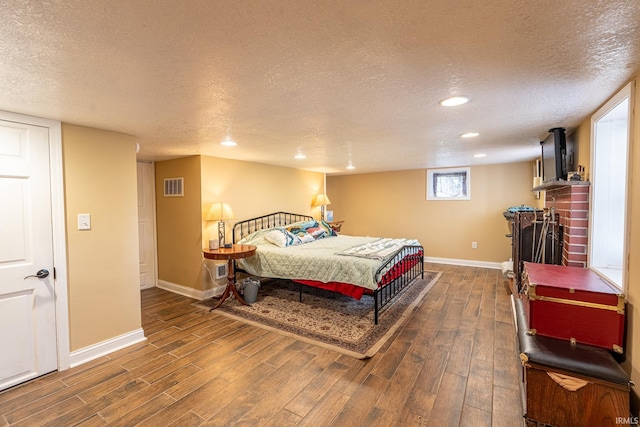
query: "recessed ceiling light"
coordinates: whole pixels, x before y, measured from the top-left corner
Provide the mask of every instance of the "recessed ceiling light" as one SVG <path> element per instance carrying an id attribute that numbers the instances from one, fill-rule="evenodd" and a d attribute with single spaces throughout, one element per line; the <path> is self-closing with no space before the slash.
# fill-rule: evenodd
<path id="1" fill-rule="evenodd" d="M 471 138 L 479 136 L 479 133 L 475 132 L 469 132 L 459 135 L 463 138 Z"/>
<path id="2" fill-rule="evenodd" d="M 355 169 L 355 166 L 351 163 L 349 163 L 346 167 L 347 170 L 351 170 Z"/>
<path id="3" fill-rule="evenodd" d="M 472 156 L 475 158 L 482 158 L 487 156 L 487 154 L 483 153 L 479 153 Z"/>
<path id="4" fill-rule="evenodd" d="M 438 103 L 443 106 L 458 106 L 467 103 L 469 100 L 469 98 L 465 96 L 454 96 L 442 100 Z"/>
<path id="5" fill-rule="evenodd" d="M 238 144 L 234 141 L 228 136 L 224 141 L 220 142 L 221 145 L 230 147 L 235 146 Z"/>
<path id="6" fill-rule="evenodd" d="M 306 157 L 307 156 L 301 153 L 297 153 L 294 157 L 296 159 L 305 159 Z"/>

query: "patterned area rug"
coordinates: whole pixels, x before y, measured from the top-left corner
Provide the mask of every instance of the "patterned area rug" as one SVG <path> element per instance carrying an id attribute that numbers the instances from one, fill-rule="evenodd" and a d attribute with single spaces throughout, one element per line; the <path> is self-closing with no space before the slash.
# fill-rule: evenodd
<path id="1" fill-rule="evenodd" d="M 310 343 L 335 350 L 353 357 L 366 358 L 373 356 L 398 329 L 427 294 L 441 276 L 440 272 L 425 271 L 424 279 L 417 279 L 399 296 L 381 312 L 378 326 L 373 323 L 374 303 L 373 297 L 365 295 L 359 300 L 329 291 L 303 286 L 302 302 L 299 301 L 299 285 L 291 281 L 278 279 L 268 279 L 263 281 L 259 289 L 257 301 L 249 306 L 242 305 L 233 298 L 228 299 L 216 311 L 221 314 Z M 195 303 L 200 307 L 209 308 L 218 303 L 216 298 Z"/>

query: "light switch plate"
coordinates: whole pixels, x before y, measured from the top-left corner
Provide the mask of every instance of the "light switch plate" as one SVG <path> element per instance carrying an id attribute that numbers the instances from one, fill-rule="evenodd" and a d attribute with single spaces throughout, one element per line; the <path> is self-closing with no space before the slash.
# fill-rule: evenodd
<path id="1" fill-rule="evenodd" d="M 78 230 L 90 230 L 91 228 L 91 215 L 89 214 L 78 214 Z"/>

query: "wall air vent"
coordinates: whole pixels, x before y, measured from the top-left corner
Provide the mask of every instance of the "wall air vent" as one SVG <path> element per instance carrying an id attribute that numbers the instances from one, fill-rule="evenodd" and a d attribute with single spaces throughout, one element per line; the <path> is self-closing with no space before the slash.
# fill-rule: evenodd
<path id="1" fill-rule="evenodd" d="M 164 179 L 164 197 L 180 197 L 184 196 L 184 180 L 183 176 L 178 178 L 168 178 Z"/>

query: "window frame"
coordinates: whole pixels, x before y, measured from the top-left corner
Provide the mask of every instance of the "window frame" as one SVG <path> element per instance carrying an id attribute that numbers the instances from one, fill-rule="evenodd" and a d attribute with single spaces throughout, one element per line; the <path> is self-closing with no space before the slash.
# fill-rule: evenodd
<path id="1" fill-rule="evenodd" d="M 628 290 L 628 256 L 629 246 L 628 242 L 631 218 L 629 212 L 631 185 L 631 169 L 633 137 L 632 128 L 633 119 L 634 91 L 635 83 L 633 80 L 617 93 L 591 116 L 591 139 L 590 144 L 591 182 L 588 244 L 588 267 L 606 279 L 626 294 Z M 594 237 L 595 233 L 597 215 L 603 215 L 595 212 L 598 205 L 596 199 L 599 190 L 604 191 L 598 184 L 598 173 L 603 173 L 598 167 L 596 155 L 597 122 L 623 102 L 626 97 L 628 102 L 627 141 L 626 154 L 626 168 L 624 202 L 623 211 L 624 215 L 623 228 L 622 254 L 620 276 L 613 273 L 613 269 L 600 266 L 594 260 L 594 246 L 603 242 L 596 242 Z"/>
<path id="2" fill-rule="evenodd" d="M 427 169 L 426 186 L 426 200 L 449 201 L 466 201 L 471 200 L 471 176 L 470 167 L 459 167 L 455 168 Z M 455 196 L 449 197 L 436 195 L 434 189 L 434 182 L 441 176 L 453 174 L 457 174 L 461 173 L 465 175 L 464 190 L 464 196 Z"/>

